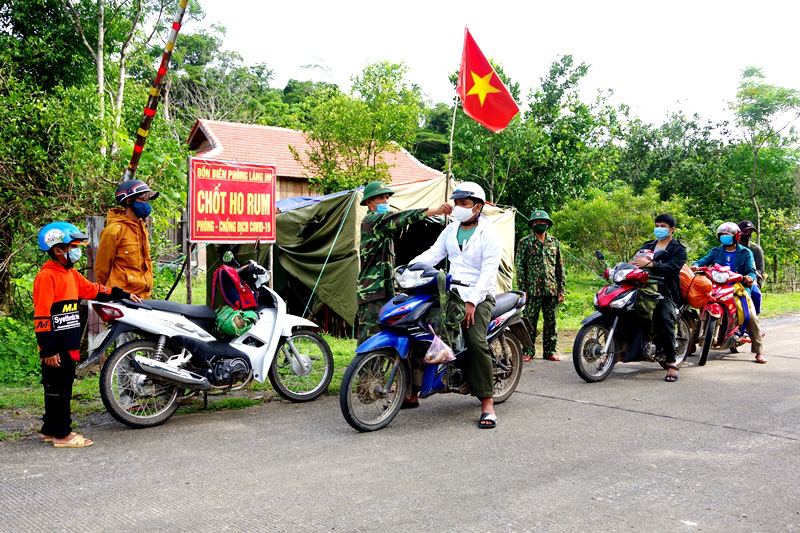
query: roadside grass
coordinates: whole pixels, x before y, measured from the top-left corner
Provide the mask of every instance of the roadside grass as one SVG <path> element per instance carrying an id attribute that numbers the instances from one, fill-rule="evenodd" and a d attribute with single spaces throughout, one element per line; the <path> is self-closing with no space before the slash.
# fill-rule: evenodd
<path id="1" fill-rule="evenodd" d="M 789 293 L 765 293 L 762 302 L 762 309 L 759 318 L 773 318 L 781 316 L 800 313 L 800 292 L 791 292 Z"/>

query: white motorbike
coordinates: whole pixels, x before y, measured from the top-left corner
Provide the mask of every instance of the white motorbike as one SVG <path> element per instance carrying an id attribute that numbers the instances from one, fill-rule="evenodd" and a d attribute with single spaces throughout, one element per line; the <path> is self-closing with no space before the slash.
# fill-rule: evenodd
<path id="1" fill-rule="evenodd" d="M 91 352 L 90 360 L 100 357 L 122 333 L 133 333 L 137 339 L 118 346 L 104 363 L 100 378 L 100 392 L 105 407 L 116 420 L 133 428 L 151 427 L 161 424 L 172 416 L 184 400 L 203 393 L 224 393 L 243 388 L 254 379 L 262 384 L 268 377 L 275 391 L 288 400 L 299 402 L 313 400 L 325 392 L 332 378 L 334 362 L 329 345 L 317 334 L 304 328 L 318 328 L 314 322 L 287 313 L 285 303 L 277 293 L 267 287 L 270 272 L 251 260 L 237 270 L 256 295 L 258 320 L 249 330 L 226 342 L 213 335 L 216 316 L 214 310 L 204 305 L 191 305 L 159 300 L 147 300 L 140 304 L 127 300 L 120 302 L 88 302 L 101 319 L 109 325 L 93 344 L 99 346 Z"/>

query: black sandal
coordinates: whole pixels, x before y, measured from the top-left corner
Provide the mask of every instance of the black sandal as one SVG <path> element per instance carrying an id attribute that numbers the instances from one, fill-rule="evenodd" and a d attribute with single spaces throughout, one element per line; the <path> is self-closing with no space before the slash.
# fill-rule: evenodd
<path id="1" fill-rule="evenodd" d="M 667 367 L 668 372 L 664 379 L 667 382 L 673 383 L 678 381 L 679 375 L 678 376 L 679 368 L 677 365 L 673 364 L 669 364 Z M 669 370 L 673 369 L 677 372 L 675 374 L 671 374 L 670 375 Z"/>

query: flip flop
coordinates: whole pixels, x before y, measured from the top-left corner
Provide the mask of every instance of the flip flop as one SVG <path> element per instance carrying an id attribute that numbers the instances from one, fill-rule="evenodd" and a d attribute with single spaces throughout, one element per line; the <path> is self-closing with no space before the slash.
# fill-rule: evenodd
<path id="1" fill-rule="evenodd" d="M 419 401 L 414 401 L 416 402 L 410 401 L 406 401 L 404 400 L 401 405 L 401 409 L 410 409 L 419 407 Z"/>
<path id="2" fill-rule="evenodd" d="M 764 354 L 756 354 L 755 361 L 760 364 L 765 364 L 767 363 L 767 359 L 762 355 Z"/>
<path id="3" fill-rule="evenodd" d="M 678 371 L 679 373 L 679 367 L 676 365 L 672 365 L 672 364 L 667 366 L 667 370 L 670 371 L 669 370 L 673 369 L 677 372 L 674 374 L 667 374 L 664 379 L 666 382 L 671 383 L 677 382 L 679 378 Z"/>
<path id="4" fill-rule="evenodd" d="M 478 425 L 479 429 L 492 429 L 496 427 L 497 423 L 497 416 L 493 413 L 482 413 Z"/>
<path id="5" fill-rule="evenodd" d="M 94 442 L 78 434 L 75 434 L 75 436 L 66 443 L 58 443 L 54 442 L 54 448 L 79 448 L 91 446 Z"/>
<path id="6" fill-rule="evenodd" d="M 40 436 L 41 441 L 45 443 L 52 443 L 54 438 L 55 437 L 45 435 L 40 433 L 39 438 Z"/>
<path id="7" fill-rule="evenodd" d="M 561 357 L 554 355 L 549 355 L 551 356 L 547 356 L 543 357 L 544 360 L 555 361 L 561 361 Z"/>

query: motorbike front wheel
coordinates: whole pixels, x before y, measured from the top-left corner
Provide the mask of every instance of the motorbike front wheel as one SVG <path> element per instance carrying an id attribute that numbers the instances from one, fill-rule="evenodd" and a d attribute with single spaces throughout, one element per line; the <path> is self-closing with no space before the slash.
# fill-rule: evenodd
<path id="1" fill-rule="evenodd" d="M 713 343 L 713 339 L 716 327 L 717 318 L 709 317 L 706 326 L 703 345 L 698 365 L 703 366 L 706 364 L 710 349 Z"/>
<path id="2" fill-rule="evenodd" d="M 340 406 L 343 416 L 351 427 L 363 432 L 379 430 L 389 424 L 400 410 L 409 381 L 407 366 L 400 356 L 390 351 L 379 350 L 355 357 L 348 366 L 343 378 L 340 391 Z M 389 379 L 396 365 L 397 371 L 390 385 Z"/>
<path id="3" fill-rule="evenodd" d="M 675 327 L 676 339 L 676 358 L 675 365 L 679 367 L 683 364 L 688 356 L 695 351 L 691 347 L 691 332 L 689 320 L 685 317 L 681 317 L 676 323 Z M 666 362 L 661 361 L 660 364 L 666 370 L 668 366 Z"/>
<path id="4" fill-rule="evenodd" d="M 588 382 L 598 382 L 604 380 L 611 372 L 616 362 L 615 343 L 613 339 L 609 346 L 609 351 L 602 353 L 609 337 L 610 330 L 606 324 L 598 320 L 585 325 L 579 330 L 573 345 L 573 361 L 575 370 L 581 378 Z"/>
<path id="5" fill-rule="evenodd" d="M 522 368 L 522 347 L 520 341 L 511 333 L 507 331 L 495 339 L 489 346 L 492 357 L 494 374 L 493 379 L 494 394 L 493 399 L 495 404 L 501 403 L 508 399 L 517 387 L 521 376 Z"/>
<path id="6" fill-rule="evenodd" d="M 155 358 L 157 343 L 150 340 L 135 340 L 124 344 L 113 351 L 103 366 L 100 377 L 100 392 L 103 403 L 110 414 L 118 421 L 132 428 L 145 428 L 160 425 L 170 418 L 178 408 L 179 390 L 176 385 L 157 380 L 136 372 L 132 364 L 133 356 L 138 356 L 165 361 L 173 354 L 165 347 L 161 357 Z"/>
<path id="7" fill-rule="evenodd" d="M 305 330 L 299 330 L 281 344 L 268 372 L 269 381 L 280 396 L 294 402 L 303 402 L 313 400 L 325 392 L 332 378 L 334 366 L 333 357 L 330 348 L 324 339 L 316 333 Z M 296 356 L 292 350 L 289 341 L 296 349 Z"/>

